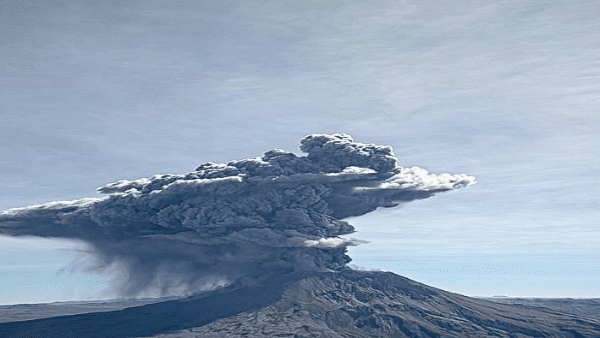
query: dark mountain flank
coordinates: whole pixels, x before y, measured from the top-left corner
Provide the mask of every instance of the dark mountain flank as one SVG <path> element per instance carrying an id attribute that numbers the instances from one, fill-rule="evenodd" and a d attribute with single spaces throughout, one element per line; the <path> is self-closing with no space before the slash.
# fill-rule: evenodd
<path id="1" fill-rule="evenodd" d="M 344 270 L 339 272 L 294 272 L 246 285 L 240 283 L 184 299 L 172 300 L 114 311 L 82 314 L 0 324 L 0 331 L 3 337 L 234 337 L 508 337 L 600 337 L 600 319 L 565 313 L 550 309 L 512 305 L 467 297 L 437 289 L 389 272 L 365 272 Z"/>

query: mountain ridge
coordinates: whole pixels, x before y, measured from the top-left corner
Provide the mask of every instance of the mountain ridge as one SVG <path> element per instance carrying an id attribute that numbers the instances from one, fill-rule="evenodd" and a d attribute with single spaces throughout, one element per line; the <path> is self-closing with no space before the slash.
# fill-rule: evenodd
<path id="1" fill-rule="evenodd" d="M 428 286 L 390 272 L 368 272 L 348 269 L 336 272 L 296 271 L 249 284 L 239 283 L 186 298 L 133 307 L 115 311 L 90 313 L 0 324 L 0 330 L 6 338 L 34 336 L 55 337 L 237 337 L 429 337 L 600 337 L 600 319 L 559 312 L 554 310 L 511 305 L 463 296 Z"/>

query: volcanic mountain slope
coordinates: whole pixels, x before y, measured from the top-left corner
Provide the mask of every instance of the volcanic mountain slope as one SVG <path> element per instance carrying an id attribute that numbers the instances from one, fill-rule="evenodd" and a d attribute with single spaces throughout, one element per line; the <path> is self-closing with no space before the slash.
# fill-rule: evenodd
<path id="1" fill-rule="evenodd" d="M 462 296 L 427 286 L 388 272 L 365 272 L 345 270 L 340 272 L 294 272 L 266 280 L 254 285 L 235 285 L 192 297 L 108 312 L 83 314 L 0 324 L 0 331 L 4 337 L 195 337 L 457 337 L 600 337 L 600 320 L 551 310 L 515 306 Z"/>
<path id="2" fill-rule="evenodd" d="M 349 271 L 308 276 L 287 288 L 279 301 L 267 307 L 228 318 L 221 319 L 202 327 L 156 336 L 164 338 L 185 337 L 378 337 L 600 337 L 600 320 L 547 310 L 514 306 L 466 297 L 430 287 L 388 272 L 361 272 Z"/>

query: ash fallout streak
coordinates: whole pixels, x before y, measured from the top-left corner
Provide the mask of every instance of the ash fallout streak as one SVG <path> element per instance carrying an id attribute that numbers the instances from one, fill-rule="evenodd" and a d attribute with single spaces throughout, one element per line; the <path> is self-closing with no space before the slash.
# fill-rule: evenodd
<path id="1" fill-rule="evenodd" d="M 97 189 L 108 196 L 17 208 L 0 213 L 0 231 L 3 235 L 20 236 L 24 235 L 78 239 L 89 243 L 98 269 L 115 264 L 125 269 L 127 275 L 117 280 L 114 288 L 123 296 L 135 296 L 148 289 L 158 290 L 161 295 L 191 293 L 205 289 L 207 285 L 237 282 L 248 283 L 296 270 L 340 271 L 350 262 L 346 247 L 361 242 L 338 237 L 355 231 L 343 218 L 365 214 L 379 207 L 394 207 L 401 203 L 430 197 L 437 193 L 476 184 L 474 177 L 464 175 L 432 174 L 418 167 L 406 168 L 397 165 L 391 147 L 356 142 L 347 134 L 312 134 L 302 138 L 300 149 L 308 155 L 299 157 L 290 152 L 279 149 L 269 150 L 263 157 L 230 162 L 226 164 L 204 163 L 192 172 L 182 175 L 157 175 L 132 181 L 122 180 Z"/>

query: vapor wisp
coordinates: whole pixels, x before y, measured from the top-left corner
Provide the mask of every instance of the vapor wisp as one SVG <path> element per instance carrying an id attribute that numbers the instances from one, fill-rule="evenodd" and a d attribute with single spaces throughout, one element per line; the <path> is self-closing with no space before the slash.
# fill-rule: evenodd
<path id="1" fill-rule="evenodd" d="M 198 291 L 207 286 L 240 281 L 250 282 L 294 270 L 306 269 L 336 271 L 345 268 L 350 261 L 346 247 L 358 243 L 338 237 L 355 231 L 343 218 L 362 215 L 381 207 L 392 207 L 402 203 L 430 197 L 437 193 L 476 184 L 475 178 L 467 175 L 432 174 L 418 167 L 406 168 L 398 166 L 391 147 L 356 142 L 347 134 L 311 134 L 300 140 L 300 149 L 308 155 L 300 157 L 281 149 L 270 150 L 261 157 L 230 162 L 226 164 L 206 163 L 189 173 L 181 175 L 158 175 L 133 181 L 121 180 L 96 189 L 106 197 L 66 201 L 13 209 L 0 213 L 0 234 L 16 236 L 26 235 L 78 239 L 89 243 L 98 266 L 120 265 L 127 273 L 115 286 L 121 296 L 134 296 L 149 289 L 159 289 L 162 295 Z"/>

